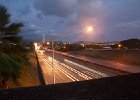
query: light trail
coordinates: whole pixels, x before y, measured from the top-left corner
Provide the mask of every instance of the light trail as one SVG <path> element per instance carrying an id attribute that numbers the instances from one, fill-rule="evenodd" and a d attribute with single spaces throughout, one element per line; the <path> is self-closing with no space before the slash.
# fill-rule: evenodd
<path id="1" fill-rule="evenodd" d="M 97 74 L 102 76 L 103 77 L 108 77 L 108 75 L 104 73 L 94 70 L 84 66 L 79 64 L 66 59 L 63 60 L 69 63 L 73 64 L 79 67 L 87 70 Z"/>
<path id="2" fill-rule="evenodd" d="M 93 79 L 91 77 L 73 68 L 65 64 L 58 61 L 54 59 L 55 64 L 57 62 L 61 65 L 75 73 L 86 80 L 88 80 Z M 52 58 L 52 57 L 48 57 L 50 61 Z"/>
<path id="3" fill-rule="evenodd" d="M 60 64 L 62 65 L 73 72 L 77 74 L 81 77 L 85 79 L 86 80 L 92 79 L 92 78 L 86 75 L 75 69 L 63 63 Z"/>
<path id="4" fill-rule="evenodd" d="M 66 71 L 59 67 L 58 68 L 58 69 L 68 76 L 68 77 L 74 81 L 79 81 L 77 78 L 70 74 Z"/>
<path id="5" fill-rule="evenodd" d="M 43 59 L 44 63 L 45 61 L 48 66 L 49 64 L 49 68 L 53 69 L 52 68 L 52 66 L 48 63 L 46 59 Z"/>
<path id="6" fill-rule="evenodd" d="M 102 79 L 102 77 L 94 73 L 87 71 L 83 71 L 83 73 L 90 75 L 92 77 L 97 79 L 101 77 Z"/>
<path id="7" fill-rule="evenodd" d="M 77 78 L 70 74 L 66 71 L 61 68 L 55 64 L 53 65 L 55 65 L 55 69 L 58 69 L 60 71 L 70 79 L 70 80 L 75 81 L 79 81 Z M 52 69 L 51 65 L 52 66 L 46 59 L 45 59 L 43 59 L 50 67 Z"/>

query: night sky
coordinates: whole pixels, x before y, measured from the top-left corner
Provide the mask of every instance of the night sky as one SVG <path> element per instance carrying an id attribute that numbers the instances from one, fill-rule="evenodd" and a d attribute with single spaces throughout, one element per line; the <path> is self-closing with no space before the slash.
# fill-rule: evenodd
<path id="1" fill-rule="evenodd" d="M 7 10 L 11 13 L 12 17 L 11 21 L 21 22 L 25 25 L 20 35 L 24 36 L 24 38 L 33 40 L 37 40 L 41 39 L 42 33 L 46 34 L 46 39 L 48 39 L 49 40 L 51 32 L 56 34 L 56 40 L 73 41 L 85 40 L 90 41 L 113 41 L 126 39 L 133 38 L 140 38 L 140 0 L 0 0 L 0 4 L 3 5 L 9 9 Z M 84 31 L 84 30 L 86 26 L 93 26 L 94 30 L 95 31 L 89 34 Z"/>

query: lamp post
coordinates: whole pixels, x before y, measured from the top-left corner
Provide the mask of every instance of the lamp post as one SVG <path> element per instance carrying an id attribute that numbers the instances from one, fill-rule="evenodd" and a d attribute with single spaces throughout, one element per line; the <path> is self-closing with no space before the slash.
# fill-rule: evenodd
<path id="1" fill-rule="evenodd" d="M 51 35 L 52 47 L 52 62 L 53 74 L 53 84 L 55 84 L 56 83 L 55 72 L 54 59 L 55 56 L 54 51 L 55 51 L 54 47 L 54 43 L 55 33 L 52 33 Z M 50 44 L 49 42 L 48 44 Z"/>
<path id="2" fill-rule="evenodd" d="M 52 32 L 52 62 L 53 74 L 53 84 L 55 84 L 55 72 L 54 59 L 54 34 Z"/>

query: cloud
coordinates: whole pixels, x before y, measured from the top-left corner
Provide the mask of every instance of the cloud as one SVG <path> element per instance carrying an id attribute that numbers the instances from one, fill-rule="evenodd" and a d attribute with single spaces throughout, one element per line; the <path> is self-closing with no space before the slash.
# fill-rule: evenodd
<path id="1" fill-rule="evenodd" d="M 137 21 L 124 22 L 116 24 L 113 26 L 107 29 L 107 32 L 100 37 L 100 39 L 104 37 L 105 40 L 113 40 L 111 41 L 116 40 L 121 40 L 129 38 L 140 38 L 140 29 L 139 31 L 140 27 L 140 21 L 139 20 Z"/>
<path id="2" fill-rule="evenodd" d="M 140 26 L 138 23 L 140 20 L 140 15 L 139 11 L 140 7 L 140 0 L 62 0 L 34 0 L 34 5 L 33 5 L 35 9 L 41 11 L 44 16 L 49 16 L 53 18 L 54 17 L 55 22 L 52 26 L 52 28 L 60 32 L 62 31 L 69 30 L 73 30 L 71 29 L 77 30 L 82 28 L 88 25 L 93 25 L 96 29 L 96 34 L 99 34 L 97 35 L 93 34 L 90 39 L 93 40 L 108 40 L 110 39 L 115 40 L 119 39 L 117 40 L 123 39 L 120 37 L 127 38 L 129 38 L 134 36 L 134 32 L 136 37 L 140 37 L 139 32 L 140 32 L 139 27 Z M 84 36 L 79 36 L 82 40 L 86 36 L 82 35 Z M 72 32 L 70 33 L 75 35 L 75 34 L 79 32 L 74 31 L 76 32 Z M 120 33 L 122 37 L 116 34 Z"/>
<path id="3" fill-rule="evenodd" d="M 26 26 L 22 28 L 24 29 L 22 30 L 20 35 L 25 37 L 29 37 L 27 36 L 31 37 L 30 36 L 38 34 L 38 30 L 39 31 L 43 30 L 39 27 L 34 25 L 24 25 Z M 32 36 L 32 38 L 33 38 L 33 37 Z"/>
<path id="4" fill-rule="evenodd" d="M 78 27 L 76 26 L 83 27 L 81 26 L 91 25 L 96 23 L 97 24 L 101 22 L 99 20 L 101 15 L 102 17 L 105 14 L 104 9 L 105 11 L 105 7 L 103 3 L 98 0 L 62 0 L 34 0 L 34 5 L 33 5 L 35 9 L 40 11 L 42 15 L 46 16 L 47 17 L 49 16 L 53 18 L 52 22 L 56 21 L 55 22 L 55 24 L 51 27 L 54 29 L 60 30 L 59 29 L 67 30 L 67 27 L 73 27 L 71 26 Z"/>
<path id="5" fill-rule="evenodd" d="M 94 16 L 96 17 L 97 16 L 104 12 L 105 8 L 104 9 L 104 5 L 101 1 L 97 0 L 34 0 L 34 1 L 33 5 L 35 9 L 40 11 L 46 16 L 51 16 L 64 17 L 68 18 L 66 17 L 71 17 L 75 16 L 76 19 L 76 15 L 79 19 L 79 17 L 84 15 L 85 16 L 93 17 Z"/>
<path id="6" fill-rule="evenodd" d="M 14 13 L 14 17 L 20 17 L 25 16 L 31 12 L 31 1 L 33 0 L 30 0 L 30 3 L 29 0 L 0 0 L 0 4 L 7 7 L 10 13 L 12 13 L 12 16 Z"/>
<path id="7" fill-rule="evenodd" d="M 34 5 L 35 9 L 42 11 L 43 14 L 49 16 L 47 15 L 61 16 L 61 17 L 66 16 L 74 12 L 74 9 L 72 9 L 75 5 L 76 4 L 75 0 L 62 0 L 64 1 L 60 0 L 34 0 Z"/>
<path id="8" fill-rule="evenodd" d="M 98 41 L 97 40 L 101 41 L 106 40 L 119 40 L 125 38 L 130 38 L 134 36 L 136 37 L 140 37 L 140 26 L 139 28 L 140 24 L 139 25 L 140 19 L 140 15 L 139 11 L 140 7 L 140 0 L 0 0 L 0 4 L 4 5 L 9 9 L 13 16 L 12 17 L 14 21 L 23 22 L 24 22 L 26 26 L 25 27 L 22 33 L 22 34 L 35 33 L 46 33 L 50 34 L 51 32 L 55 32 L 59 34 L 66 33 L 67 37 L 65 37 L 65 39 L 72 38 L 68 40 L 72 40 L 83 39 Z M 92 34 L 91 36 L 81 35 L 83 33 L 81 30 L 88 25 L 92 25 L 95 28 L 96 34 Z"/>

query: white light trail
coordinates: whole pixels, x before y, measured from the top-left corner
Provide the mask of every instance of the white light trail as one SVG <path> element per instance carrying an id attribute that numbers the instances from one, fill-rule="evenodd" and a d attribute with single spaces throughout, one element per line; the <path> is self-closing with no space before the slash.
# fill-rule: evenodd
<path id="1" fill-rule="evenodd" d="M 79 64 L 66 59 L 63 60 L 67 62 L 68 62 L 82 68 L 92 72 L 102 76 L 103 77 L 108 77 L 108 75 L 104 73 L 94 70 L 84 66 Z"/>
<path id="2" fill-rule="evenodd" d="M 55 69 L 57 69 L 63 73 L 65 75 L 71 80 L 74 81 L 79 81 L 77 78 L 70 74 L 66 71 L 61 68 L 55 64 L 53 65 L 55 65 Z M 46 60 L 46 59 L 42 59 L 50 66 L 52 65 Z M 48 60 L 51 60 L 51 57 L 49 57 L 50 59 Z M 49 68 L 53 69 L 52 68 L 52 67 Z M 56 62 L 56 61 L 55 60 L 55 62 Z"/>
<path id="3" fill-rule="evenodd" d="M 81 72 L 65 64 L 58 61 L 54 59 L 54 62 L 57 62 L 61 65 L 75 73 L 78 74 L 78 75 L 86 80 L 93 79 L 89 76 L 88 76 Z M 51 58 L 50 57 L 50 59 L 51 59 Z"/>

